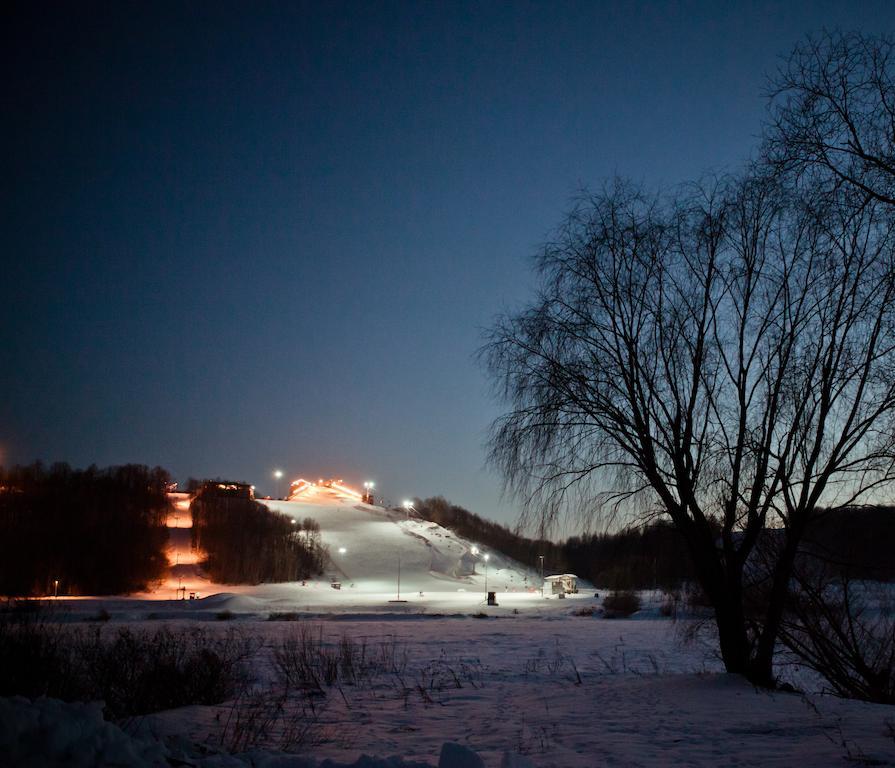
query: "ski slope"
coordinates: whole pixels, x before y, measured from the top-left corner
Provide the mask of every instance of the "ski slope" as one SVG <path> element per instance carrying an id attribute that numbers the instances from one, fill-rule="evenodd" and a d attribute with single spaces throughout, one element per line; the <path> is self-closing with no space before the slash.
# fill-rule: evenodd
<path id="1" fill-rule="evenodd" d="M 409 515 L 403 510 L 391 510 L 361 502 L 351 493 L 317 484 L 291 500 L 258 500 L 298 522 L 310 517 L 319 524 L 321 538 L 330 553 L 324 573 L 303 582 L 250 585 L 217 584 L 209 580 L 201 570 L 200 556 L 191 546 L 191 520 L 188 494 L 172 494 L 172 511 L 168 521 L 169 539 L 168 556 L 170 564 L 168 579 L 151 592 L 133 598 L 171 601 L 194 596 L 198 599 L 187 601 L 191 612 L 228 611 L 242 615 L 302 611 L 325 613 L 401 613 L 475 611 L 485 606 L 487 591 L 496 592 L 499 605 L 490 607 L 489 611 L 506 614 L 537 602 L 550 612 L 563 606 L 541 596 L 541 580 L 535 570 L 459 536 L 441 526 Z M 187 606 L 178 604 L 177 610 L 182 613 Z"/>
<path id="2" fill-rule="evenodd" d="M 438 525 L 409 516 L 403 511 L 396 511 L 361 503 L 351 496 L 332 488 L 314 485 L 294 501 L 263 501 L 270 509 L 281 512 L 298 521 L 310 516 L 320 525 L 322 541 L 329 548 L 330 560 L 324 579 L 339 582 L 342 590 L 398 596 L 400 567 L 400 590 L 402 599 L 434 592 L 485 591 L 486 581 L 488 590 L 500 592 L 519 592 L 541 586 L 534 571 L 496 552 L 490 552 Z"/>

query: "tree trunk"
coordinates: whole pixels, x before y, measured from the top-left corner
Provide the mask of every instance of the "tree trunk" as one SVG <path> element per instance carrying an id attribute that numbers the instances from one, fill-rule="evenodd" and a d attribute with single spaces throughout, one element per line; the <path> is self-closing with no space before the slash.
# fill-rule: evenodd
<path id="1" fill-rule="evenodd" d="M 742 568 L 729 563 L 726 568 L 722 563 L 718 549 L 711 538 L 698 539 L 694 536 L 687 539 L 702 588 L 710 599 L 714 610 L 722 660 L 728 673 L 741 674 L 755 684 L 766 686 L 766 682 L 755 678 L 752 662 L 752 647 L 748 636 L 743 601 Z"/>
<path id="2" fill-rule="evenodd" d="M 754 683 L 751 654 L 751 647 L 747 635 L 741 596 L 738 602 L 729 595 L 724 595 L 715 605 L 715 617 L 718 630 L 720 650 L 725 669 L 728 673 L 741 674 Z"/>
<path id="3" fill-rule="evenodd" d="M 798 550 L 800 535 L 794 531 L 790 531 L 782 550 L 775 563 L 771 590 L 768 599 L 761 634 L 759 638 L 753 663 L 754 670 L 753 675 L 755 683 L 767 687 L 775 687 L 776 682 L 773 673 L 773 660 L 777 639 L 785 608 L 796 555 Z"/>

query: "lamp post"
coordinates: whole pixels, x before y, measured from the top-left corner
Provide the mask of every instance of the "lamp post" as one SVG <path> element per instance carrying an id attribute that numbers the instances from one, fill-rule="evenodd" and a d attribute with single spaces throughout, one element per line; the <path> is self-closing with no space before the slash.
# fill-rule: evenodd
<path id="1" fill-rule="evenodd" d="M 488 562 L 490 558 L 490 555 L 486 553 L 483 557 L 485 564 L 485 585 L 486 601 L 488 594 Z"/>
<path id="2" fill-rule="evenodd" d="M 539 554 L 540 567 L 541 589 L 541 595 L 543 598 L 544 592 L 544 556 Z"/>
<path id="3" fill-rule="evenodd" d="M 363 485 L 365 491 L 364 498 L 364 502 L 372 505 L 374 502 L 373 494 L 373 490 L 375 487 L 375 483 L 372 481 L 366 481 Z"/>
<path id="4" fill-rule="evenodd" d="M 405 500 L 403 503 L 403 507 L 405 508 L 408 521 L 409 519 L 410 511 L 413 510 L 414 512 L 416 511 L 413 506 L 413 502 L 409 500 Z"/>
<path id="5" fill-rule="evenodd" d="M 281 489 L 281 480 L 284 474 L 282 470 L 278 469 L 273 472 L 273 476 L 277 482 L 276 484 L 277 494 L 277 499 L 282 498 Z"/>
<path id="6" fill-rule="evenodd" d="M 58 598 L 58 589 L 59 581 L 58 579 L 54 579 L 54 599 Z"/>

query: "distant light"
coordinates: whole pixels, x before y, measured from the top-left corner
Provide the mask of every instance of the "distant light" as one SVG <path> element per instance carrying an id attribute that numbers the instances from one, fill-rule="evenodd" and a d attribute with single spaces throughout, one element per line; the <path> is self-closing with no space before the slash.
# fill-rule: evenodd
<path id="1" fill-rule="evenodd" d="M 486 554 L 483 556 L 485 561 L 489 561 L 490 557 L 490 555 L 488 554 Z"/>
<path id="2" fill-rule="evenodd" d="M 296 524 L 296 520 L 293 518 L 291 518 L 290 521 L 291 524 Z"/>
<path id="3" fill-rule="evenodd" d="M 409 500 L 405 500 L 404 502 L 403 500 L 403 507 L 407 509 L 409 509 L 413 507 L 413 503 Z"/>
<path id="4" fill-rule="evenodd" d="M 282 470 L 276 469 L 273 473 L 274 478 L 278 480 L 282 478 L 284 474 Z"/>
<path id="5" fill-rule="evenodd" d="M 471 550 L 471 552 L 473 555 L 477 555 L 479 554 L 479 550 L 477 547 L 473 546 Z"/>
<path id="6" fill-rule="evenodd" d="M 339 547 L 338 552 L 343 555 L 346 554 L 347 550 L 345 547 Z"/>

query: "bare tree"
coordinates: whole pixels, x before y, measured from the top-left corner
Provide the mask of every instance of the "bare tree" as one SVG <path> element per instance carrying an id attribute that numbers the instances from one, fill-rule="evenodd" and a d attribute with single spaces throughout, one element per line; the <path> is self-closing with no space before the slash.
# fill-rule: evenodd
<path id="1" fill-rule="evenodd" d="M 713 606 L 724 665 L 760 685 L 773 685 L 772 660 L 799 541 L 823 504 L 852 503 L 893 477 L 895 393 L 895 267 L 891 208 L 847 187 L 832 195 L 798 199 L 772 175 L 759 172 L 713 184 L 669 201 L 650 197 L 622 182 L 581 201 L 539 257 L 542 293 L 529 309 L 498 321 L 482 353 L 510 410 L 493 427 L 490 458 L 545 525 L 570 504 L 651 510 L 668 515 L 686 539 L 699 580 Z M 780 544 L 764 585 L 765 602 L 759 616 L 747 615 L 744 591 L 750 555 L 769 527 Z"/>
<path id="2" fill-rule="evenodd" d="M 883 202 L 895 205 L 895 40 L 889 36 L 869 36 L 856 33 L 827 33 L 807 40 L 796 48 L 771 82 L 772 120 L 766 143 L 767 157 L 777 166 L 800 176 L 807 175 L 813 185 L 822 180 L 828 188 L 848 184 Z"/>

